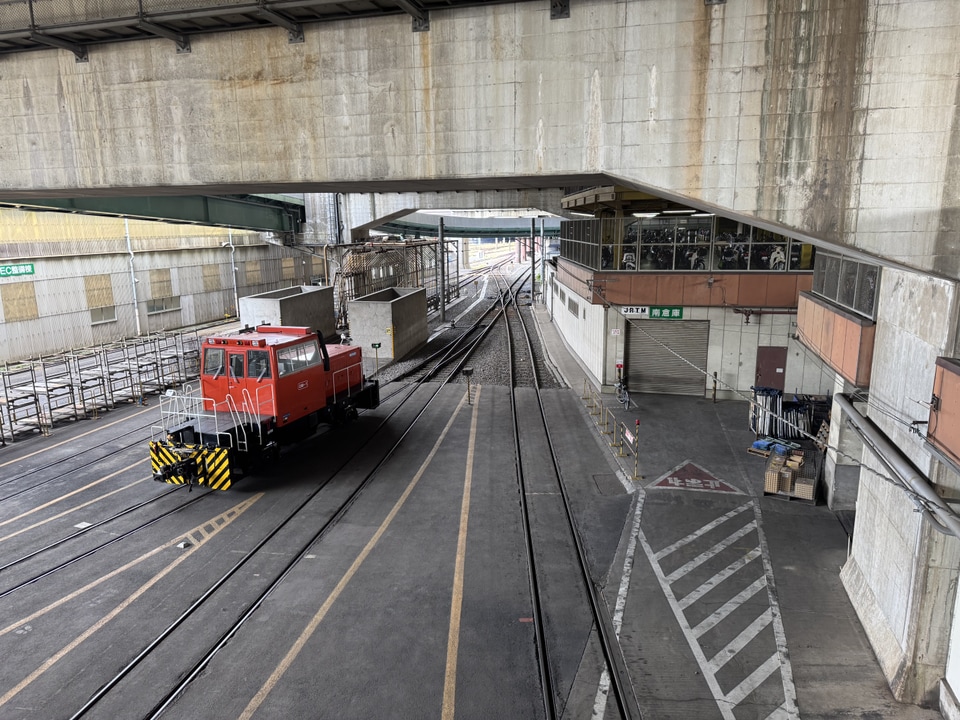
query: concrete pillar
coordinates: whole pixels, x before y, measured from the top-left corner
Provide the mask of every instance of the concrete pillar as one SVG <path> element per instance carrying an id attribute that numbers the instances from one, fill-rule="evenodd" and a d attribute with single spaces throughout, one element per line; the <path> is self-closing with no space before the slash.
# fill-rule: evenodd
<path id="1" fill-rule="evenodd" d="M 843 413 L 836 408 L 832 411 L 828 441 L 829 448 L 826 454 L 823 474 L 828 507 L 834 511 L 855 509 L 859 485 L 860 469 L 859 463 L 863 452 L 863 444 L 856 432 L 843 419 Z M 853 395 L 854 387 L 837 374 L 832 396 L 838 393 Z M 854 406 L 864 415 L 869 415 L 866 404 L 854 402 Z M 815 433 L 820 428 L 814 428 Z"/>

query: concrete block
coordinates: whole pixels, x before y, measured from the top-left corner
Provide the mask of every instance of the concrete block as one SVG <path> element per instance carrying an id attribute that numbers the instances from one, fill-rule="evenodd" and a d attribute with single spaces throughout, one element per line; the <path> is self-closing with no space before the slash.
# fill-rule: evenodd
<path id="1" fill-rule="evenodd" d="M 347 304 L 351 336 L 355 344 L 363 348 L 364 353 L 370 354 L 372 344 L 379 343 L 377 354 L 383 359 L 398 359 L 404 357 L 427 341 L 428 335 L 426 297 L 426 290 L 422 288 L 389 288 L 351 301 Z"/>
<path id="2" fill-rule="evenodd" d="M 239 319 L 245 326 L 254 327 L 262 324 L 310 327 L 321 332 L 328 341 L 336 335 L 336 325 L 334 309 L 333 287 L 303 286 L 296 286 L 240 298 L 239 303 Z"/>

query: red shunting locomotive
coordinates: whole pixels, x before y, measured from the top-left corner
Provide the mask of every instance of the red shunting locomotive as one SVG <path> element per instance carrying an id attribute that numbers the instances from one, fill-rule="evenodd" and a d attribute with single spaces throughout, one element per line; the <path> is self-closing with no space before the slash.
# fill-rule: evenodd
<path id="1" fill-rule="evenodd" d="M 228 489 L 234 476 L 243 472 L 262 460 L 278 458 L 281 445 L 309 436 L 321 422 L 336 424 L 356 418 L 358 408 L 375 408 L 379 403 L 379 384 L 364 377 L 361 348 L 353 345 L 325 345 L 321 334 L 309 328 L 266 325 L 232 334 L 204 338 L 201 350 L 200 396 L 185 387 L 182 393 L 169 391 L 160 398 L 161 425 L 154 428 L 150 449 L 154 479 L 169 483 L 207 486 L 217 489 Z"/>

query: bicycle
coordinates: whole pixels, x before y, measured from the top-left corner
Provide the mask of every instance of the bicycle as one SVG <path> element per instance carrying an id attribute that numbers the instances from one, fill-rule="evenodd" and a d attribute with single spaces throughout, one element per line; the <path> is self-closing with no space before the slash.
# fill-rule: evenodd
<path id="1" fill-rule="evenodd" d="M 615 386 L 616 397 L 618 402 L 622 404 L 625 410 L 629 410 L 630 404 L 630 398 L 626 383 L 623 379 L 619 379 Z"/>

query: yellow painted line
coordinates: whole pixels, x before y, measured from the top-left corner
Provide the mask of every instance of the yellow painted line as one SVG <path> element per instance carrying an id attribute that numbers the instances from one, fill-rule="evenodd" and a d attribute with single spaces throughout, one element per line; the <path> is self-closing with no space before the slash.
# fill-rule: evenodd
<path id="1" fill-rule="evenodd" d="M 200 548 L 208 539 L 224 528 L 237 518 L 265 493 L 259 493 L 211 520 L 206 521 L 185 534 L 180 534 L 170 541 L 144 554 L 123 566 L 97 579 L 38 611 L 0 630 L 0 637 L 14 630 L 69 601 L 177 543 L 186 537 L 195 537 L 195 533 L 213 524 L 216 529 L 194 545 L 142 585 L 106 615 L 46 660 L 23 680 L 0 697 L 0 708 L 7 703 L 35 680 L 41 676 L 61 659 L 113 619 Z"/>
<path id="2" fill-rule="evenodd" d="M 149 460 L 145 458 L 133 463 L 121 469 L 107 475 L 84 486 L 34 508 L 19 515 L 0 522 L 0 527 L 16 521 L 51 506 L 61 502 L 72 496 L 84 491 L 133 468 Z"/>
<path id="3" fill-rule="evenodd" d="M 0 538 L 0 543 L 23 533 L 73 513 L 83 508 L 101 501 L 113 495 L 128 489 L 143 482 L 152 478 L 146 477 L 133 482 L 67 510 L 21 529 Z"/>
<path id="4" fill-rule="evenodd" d="M 455 712 L 456 679 L 463 589 L 466 543 L 472 481 L 472 470 L 475 451 L 480 393 L 479 385 L 475 395 L 466 463 L 464 487 L 460 516 L 460 525 L 457 548 L 452 596 L 442 711 L 442 720 L 453 720 Z"/>
<path id="5" fill-rule="evenodd" d="M 352 579 L 364 561 L 377 544 L 402 507 L 432 461 L 466 401 L 466 396 L 464 395 L 430 452 L 402 494 L 379 527 L 298 638 L 286 655 L 239 716 L 239 720 L 249 720 L 293 663 L 332 606 Z"/>
<path id="6" fill-rule="evenodd" d="M 12 459 L 0 464 L 0 468 L 10 464 L 15 463 L 72 442 L 89 435 L 117 424 L 124 422 L 130 418 L 146 412 L 150 412 L 152 408 L 135 412 L 131 415 L 125 417 L 106 424 L 101 425 L 84 433 L 72 437 L 55 444 L 47 446 L 28 454 Z"/>

